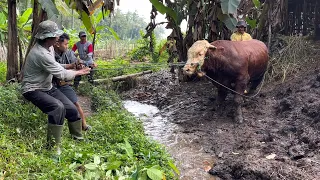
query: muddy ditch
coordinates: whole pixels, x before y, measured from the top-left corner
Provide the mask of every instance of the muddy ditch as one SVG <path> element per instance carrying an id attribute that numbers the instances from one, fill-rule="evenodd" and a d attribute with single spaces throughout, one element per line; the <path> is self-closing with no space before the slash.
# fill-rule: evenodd
<path id="1" fill-rule="evenodd" d="M 243 124 L 233 123 L 233 95 L 229 94 L 221 108 L 214 107 L 216 89 L 209 81 L 196 79 L 190 82 L 178 82 L 172 79 L 171 74 L 167 71 L 161 71 L 138 78 L 136 87 L 130 90 L 122 92 L 123 99 L 152 105 L 158 108 L 157 112 L 147 116 L 146 131 L 150 136 L 166 146 L 168 150 L 176 160 L 181 171 L 181 179 L 244 179 L 248 180 L 267 179 L 319 179 L 320 173 L 320 71 L 311 71 L 297 76 L 284 83 L 265 84 L 259 96 L 253 99 L 245 99 L 243 110 L 245 120 Z"/>

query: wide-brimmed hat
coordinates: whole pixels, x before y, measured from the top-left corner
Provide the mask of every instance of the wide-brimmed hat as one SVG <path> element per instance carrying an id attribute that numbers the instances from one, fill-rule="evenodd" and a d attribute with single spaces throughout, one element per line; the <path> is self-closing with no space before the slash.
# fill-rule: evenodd
<path id="1" fill-rule="evenodd" d="M 55 22 L 48 20 L 41 22 L 39 25 L 37 34 L 34 36 L 38 39 L 42 39 L 41 40 L 52 37 L 58 37 L 64 33 L 63 31 L 59 29 L 57 24 Z"/>
<path id="2" fill-rule="evenodd" d="M 247 26 L 246 22 L 242 20 L 240 22 L 239 20 L 236 26 L 237 28 L 242 27 L 246 28 Z"/>
<path id="3" fill-rule="evenodd" d="M 86 32 L 82 31 L 80 32 L 79 33 L 79 37 L 81 37 L 86 36 Z"/>

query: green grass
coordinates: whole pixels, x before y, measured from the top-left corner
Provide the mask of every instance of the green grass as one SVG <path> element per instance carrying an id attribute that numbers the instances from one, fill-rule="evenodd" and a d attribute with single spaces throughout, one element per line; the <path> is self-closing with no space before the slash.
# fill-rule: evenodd
<path id="1" fill-rule="evenodd" d="M 172 162 L 170 157 L 162 146 L 146 137 L 141 122 L 135 118 L 124 109 L 118 96 L 114 91 L 106 91 L 101 87 L 91 87 L 88 93 L 92 99 L 92 105 L 96 112 L 86 120 L 95 128 L 89 133 L 85 134 L 85 142 L 76 142 L 70 138 L 67 126 L 65 125 L 62 142 L 62 156 L 58 159 L 52 158 L 52 153 L 44 148 L 46 141 L 46 133 L 47 117 L 37 108 L 30 103 L 24 100 L 18 90 L 19 86 L 15 84 L 7 86 L 0 86 L 0 179 L 43 179 L 138 179 L 138 177 L 144 179 L 162 179 L 164 175 L 168 179 L 176 179 L 174 169 L 178 172 Z"/>

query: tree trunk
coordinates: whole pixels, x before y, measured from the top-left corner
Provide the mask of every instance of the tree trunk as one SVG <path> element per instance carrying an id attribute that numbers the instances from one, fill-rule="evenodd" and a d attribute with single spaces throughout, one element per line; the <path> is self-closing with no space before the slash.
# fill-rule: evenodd
<path id="1" fill-rule="evenodd" d="M 93 42 L 92 40 L 93 52 L 93 56 L 92 56 L 94 59 L 94 54 L 95 50 L 94 52 L 95 48 L 96 36 L 96 29 L 94 32 Z"/>
<path id="2" fill-rule="evenodd" d="M 35 43 L 35 36 L 37 32 L 39 23 L 47 19 L 47 15 L 45 11 L 42 8 L 41 10 L 41 6 L 38 2 L 38 0 L 34 0 L 33 14 L 32 29 L 32 34 L 31 39 L 29 43 L 29 45 L 27 49 L 25 57 L 26 56 L 27 56 L 29 52 Z"/>
<path id="3" fill-rule="evenodd" d="M 8 47 L 7 66 L 7 74 L 6 79 L 9 80 L 15 78 L 18 72 L 18 44 L 17 29 L 16 10 L 16 6 L 17 4 L 16 0 L 8 0 Z"/>
<path id="4" fill-rule="evenodd" d="M 27 56 L 29 52 L 35 43 L 36 41 L 35 36 L 37 32 L 39 23 L 47 19 L 47 15 L 46 11 L 43 10 L 38 2 L 38 0 L 34 0 L 33 9 L 32 33 L 30 42 L 29 43 L 25 56 L 25 60 Z M 24 60 L 22 68 L 20 66 L 21 70 L 18 81 L 21 82 L 22 80 L 23 74 L 23 70 L 25 63 L 25 61 Z"/>

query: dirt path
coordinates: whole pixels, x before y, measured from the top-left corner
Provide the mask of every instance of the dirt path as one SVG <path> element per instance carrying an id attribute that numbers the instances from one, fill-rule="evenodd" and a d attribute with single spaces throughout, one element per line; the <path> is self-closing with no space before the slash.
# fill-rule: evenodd
<path id="1" fill-rule="evenodd" d="M 246 99 L 243 108 L 245 122 L 241 124 L 233 123 L 233 95 L 229 95 L 224 105 L 218 108 L 214 106 L 215 88 L 210 82 L 203 80 L 177 84 L 173 83 L 166 70 L 158 73 L 145 76 L 139 79 L 139 86 L 123 94 L 124 98 L 138 101 L 149 104 L 155 105 L 159 108 L 162 115 L 169 117 L 170 121 L 179 126 L 179 132 L 186 142 L 190 142 L 188 146 L 193 147 L 203 147 L 200 152 L 213 156 L 214 165 L 209 173 L 224 179 L 244 179 L 248 180 L 265 179 L 318 179 L 320 175 L 320 77 L 319 71 L 313 71 L 290 80 L 282 84 L 266 84 L 260 96 L 250 100 Z M 180 162 L 189 162 L 187 157 L 181 157 Z M 185 177 L 184 179 L 193 179 Z"/>
<path id="2" fill-rule="evenodd" d="M 82 108 L 86 117 L 90 116 L 92 114 L 91 107 L 91 100 L 90 98 L 86 96 L 82 96 L 78 95 L 78 101 Z"/>

